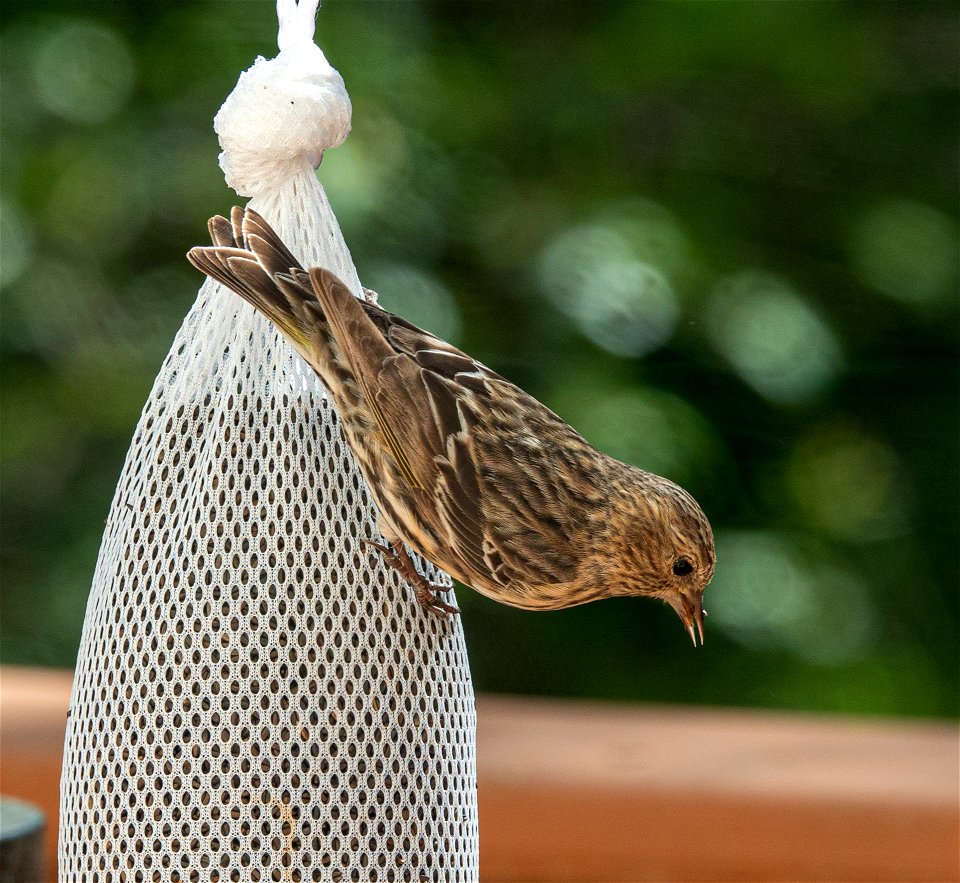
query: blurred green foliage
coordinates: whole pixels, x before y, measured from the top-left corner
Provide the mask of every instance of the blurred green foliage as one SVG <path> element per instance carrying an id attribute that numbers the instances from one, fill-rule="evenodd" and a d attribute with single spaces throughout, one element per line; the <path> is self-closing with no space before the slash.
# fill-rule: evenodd
<path id="1" fill-rule="evenodd" d="M 441 333 L 537 395 L 608 452 L 676 479 L 695 493 L 716 527 L 720 563 L 708 596 L 707 647 L 694 653 L 671 610 L 624 599 L 551 614 L 521 612 L 460 592 L 476 685 L 483 690 L 903 714 L 955 714 L 958 696 L 957 7 L 940 2 L 328 2 L 318 18 L 318 40 L 345 79 L 354 103 L 354 132 L 343 147 L 328 154 L 320 172 L 364 280 L 388 306 Z M 2 653 L 5 662 L 71 665 L 104 521 L 132 430 L 158 367 L 201 282 L 182 254 L 206 238 L 205 219 L 237 202 L 220 175 L 211 117 L 256 54 L 275 55 L 275 12 L 271 2 L 7 2 L 2 12 Z"/>

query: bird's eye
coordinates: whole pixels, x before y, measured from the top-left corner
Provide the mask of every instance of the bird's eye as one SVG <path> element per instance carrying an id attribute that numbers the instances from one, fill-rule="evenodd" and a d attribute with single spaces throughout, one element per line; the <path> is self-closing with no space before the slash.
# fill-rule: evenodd
<path id="1" fill-rule="evenodd" d="M 686 557 L 679 557 L 674 561 L 672 569 L 674 574 L 678 576 L 683 576 L 687 575 L 693 571 L 693 565 Z"/>

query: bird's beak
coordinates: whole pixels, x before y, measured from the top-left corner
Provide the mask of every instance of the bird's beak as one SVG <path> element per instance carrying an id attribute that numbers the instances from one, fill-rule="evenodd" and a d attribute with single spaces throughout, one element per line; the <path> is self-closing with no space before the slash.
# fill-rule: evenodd
<path id="1" fill-rule="evenodd" d="M 703 618 L 705 614 L 702 601 L 702 595 L 691 597 L 680 595 L 676 604 L 673 605 L 681 619 L 695 647 L 697 646 L 697 635 L 699 634 L 700 646 L 704 644 L 704 633 Z"/>

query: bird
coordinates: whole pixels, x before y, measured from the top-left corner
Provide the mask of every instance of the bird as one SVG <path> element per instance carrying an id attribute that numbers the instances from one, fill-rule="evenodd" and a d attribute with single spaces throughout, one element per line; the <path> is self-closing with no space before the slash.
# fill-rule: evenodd
<path id="1" fill-rule="evenodd" d="M 378 511 L 377 528 L 383 542 L 370 538 L 365 542 L 410 584 L 420 605 L 443 617 L 460 612 L 441 597 L 446 590 L 420 575 L 409 550 L 490 599 L 527 610 L 556 610 L 610 597 L 639 596 L 662 600 L 678 614 L 695 647 L 704 638 L 703 594 L 715 570 L 715 546 L 710 522 L 692 496 L 672 481 L 605 455 L 538 400 L 458 348 L 378 305 L 376 295 L 365 288 L 359 298 L 329 268 L 304 269 L 270 225 L 254 209 L 234 207 L 229 218 L 214 216 L 208 224 L 212 245 L 192 248 L 186 256 L 195 267 L 237 294 L 268 318 L 312 368 L 331 395 L 346 439 Z"/>

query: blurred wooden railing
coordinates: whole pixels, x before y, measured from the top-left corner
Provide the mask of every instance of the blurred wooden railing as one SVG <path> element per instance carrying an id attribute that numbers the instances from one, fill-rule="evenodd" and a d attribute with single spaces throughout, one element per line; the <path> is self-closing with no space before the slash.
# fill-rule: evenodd
<path id="1" fill-rule="evenodd" d="M 955 724 L 859 720 L 764 713 L 673 709 L 482 696 L 477 700 L 482 879 L 486 881 L 820 881 L 952 881 L 960 878 L 959 741 Z M 47 841 L 50 881 L 54 880 L 58 780 L 71 673 L 7 667 L 0 669 L 0 791 L 39 803 L 50 821 Z"/>

